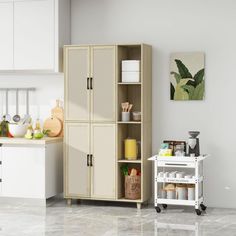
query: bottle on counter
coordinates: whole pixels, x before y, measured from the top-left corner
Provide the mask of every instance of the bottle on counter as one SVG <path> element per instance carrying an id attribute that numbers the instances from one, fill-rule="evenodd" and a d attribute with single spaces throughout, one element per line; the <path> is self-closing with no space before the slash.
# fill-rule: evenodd
<path id="1" fill-rule="evenodd" d="M 39 139 L 43 138 L 44 134 L 43 134 L 41 129 L 40 120 L 38 119 L 37 118 L 34 131 L 34 135 L 33 133 L 35 139 Z"/>
<path id="2" fill-rule="evenodd" d="M 28 139 L 32 139 L 33 137 L 33 128 L 31 122 L 28 126 L 27 131 L 25 135 L 25 138 Z"/>
<path id="3" fill-rule="evenodd" d="M 3 137 L 8 137 L 9 130 L 8 129 L 8 123 L 10 122 L 6 121 L 6 117 L 4 116 L 3 115 L 3 120 L 0 124 L 0 136 Z"/>

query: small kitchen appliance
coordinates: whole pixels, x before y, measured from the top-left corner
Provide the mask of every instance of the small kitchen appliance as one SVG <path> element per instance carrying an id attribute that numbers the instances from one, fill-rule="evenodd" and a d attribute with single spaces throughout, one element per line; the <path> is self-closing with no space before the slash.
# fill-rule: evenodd
<path id="1" fill-rule="evenodd" d="M 188 132 L 190 136 L 188 140 L 188 152 L 189 156 L 198 156 L 200 155 L 200 151 L 199 138 L 196 137 L 201 133 L 198 131 L 190 131 Z"/>

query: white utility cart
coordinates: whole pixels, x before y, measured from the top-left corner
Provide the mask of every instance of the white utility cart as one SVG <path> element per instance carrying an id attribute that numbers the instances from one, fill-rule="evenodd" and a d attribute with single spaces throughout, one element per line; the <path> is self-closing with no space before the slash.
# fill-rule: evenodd
<path id="1" fill-rule="evenodd" d="M 204 181 L 203 172 L 203 161 L 210 155 L 202 155 L 197 157 L 181 156 L 160 156 L 156 155 L 148 159 L 154 162 L 154 184 L 155 204 L 155 208 L 158 214 L 161 210 L 160 206 L 161 204 L 165 210 L 168 205 L 177 205 L 194 206 L 197 215 L 201 215 L 202 211 L 206 211 L 206 207 L 203 203 L 204 200 L 203 195 L 203 179 Z M 166 183 L 181 184 L 195 184 L 195 200 L 188 200 L 172 199 L 162 198 L 160 192 L 161 184 L 162 188 Z M 184 178 L 180 178 L 162 177 L 158 176 L 159 170 L 165 171 L 171 168 L 173 170 L 184 169 L 192 169 L 193 173 L 193 177 L 189 179 Z"/>

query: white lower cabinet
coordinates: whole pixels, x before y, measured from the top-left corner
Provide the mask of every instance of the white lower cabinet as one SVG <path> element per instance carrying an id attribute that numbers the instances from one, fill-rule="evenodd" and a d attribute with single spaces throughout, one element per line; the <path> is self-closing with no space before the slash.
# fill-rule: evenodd
<path id="1" fill-rule="evenodd" d="M 108 199 L 115 199 L 115 132 L 115 124 L 105 124 L 75 123 L 66 123 L 65 150 L 65 183 L 64 187 L 65 197 L 70 199 L 71 198 Z"/>
<path id="2" fill-rule="evenodd" d="M 3 165 L 3 169 L 2 178 L 4 182 L 2 188 L 2 195 L 10 197 L 27 197 L 34 198 L 38 197 L 43 198 L 45 195 L 44 181 L 44 177 L 45 161 L 43 157 L 45 152 L 45 148 L 13 147 L 3 147 L 2 150 Z"/>
<path id="3" fill-rule="evenodd" d="M 62 172 L 63 168 L 62 163 L 62 143 L 53 143 L 53 144 L 33 146 L 18 145 L 18 146 L 12 145 L 4 145 L 1 147 L 2 161 L 2 197 L 28 198 L 35 199 L 46 199 L 56 195 L 62 192 L 62 185 L 63 179 Z"/>

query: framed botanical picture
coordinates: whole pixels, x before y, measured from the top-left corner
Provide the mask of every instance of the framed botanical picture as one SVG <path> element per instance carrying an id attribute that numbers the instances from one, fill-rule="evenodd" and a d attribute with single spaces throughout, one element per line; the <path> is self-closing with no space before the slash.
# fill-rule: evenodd
<path id="1" fill-rule="evenodd" d="M 173 100 L 203 100 L 205 92 L 205 57 L 204 53 L 200 52 L 195 52 L 191 53 L 172 53 L 170 59 L 170 99 Z"/>

